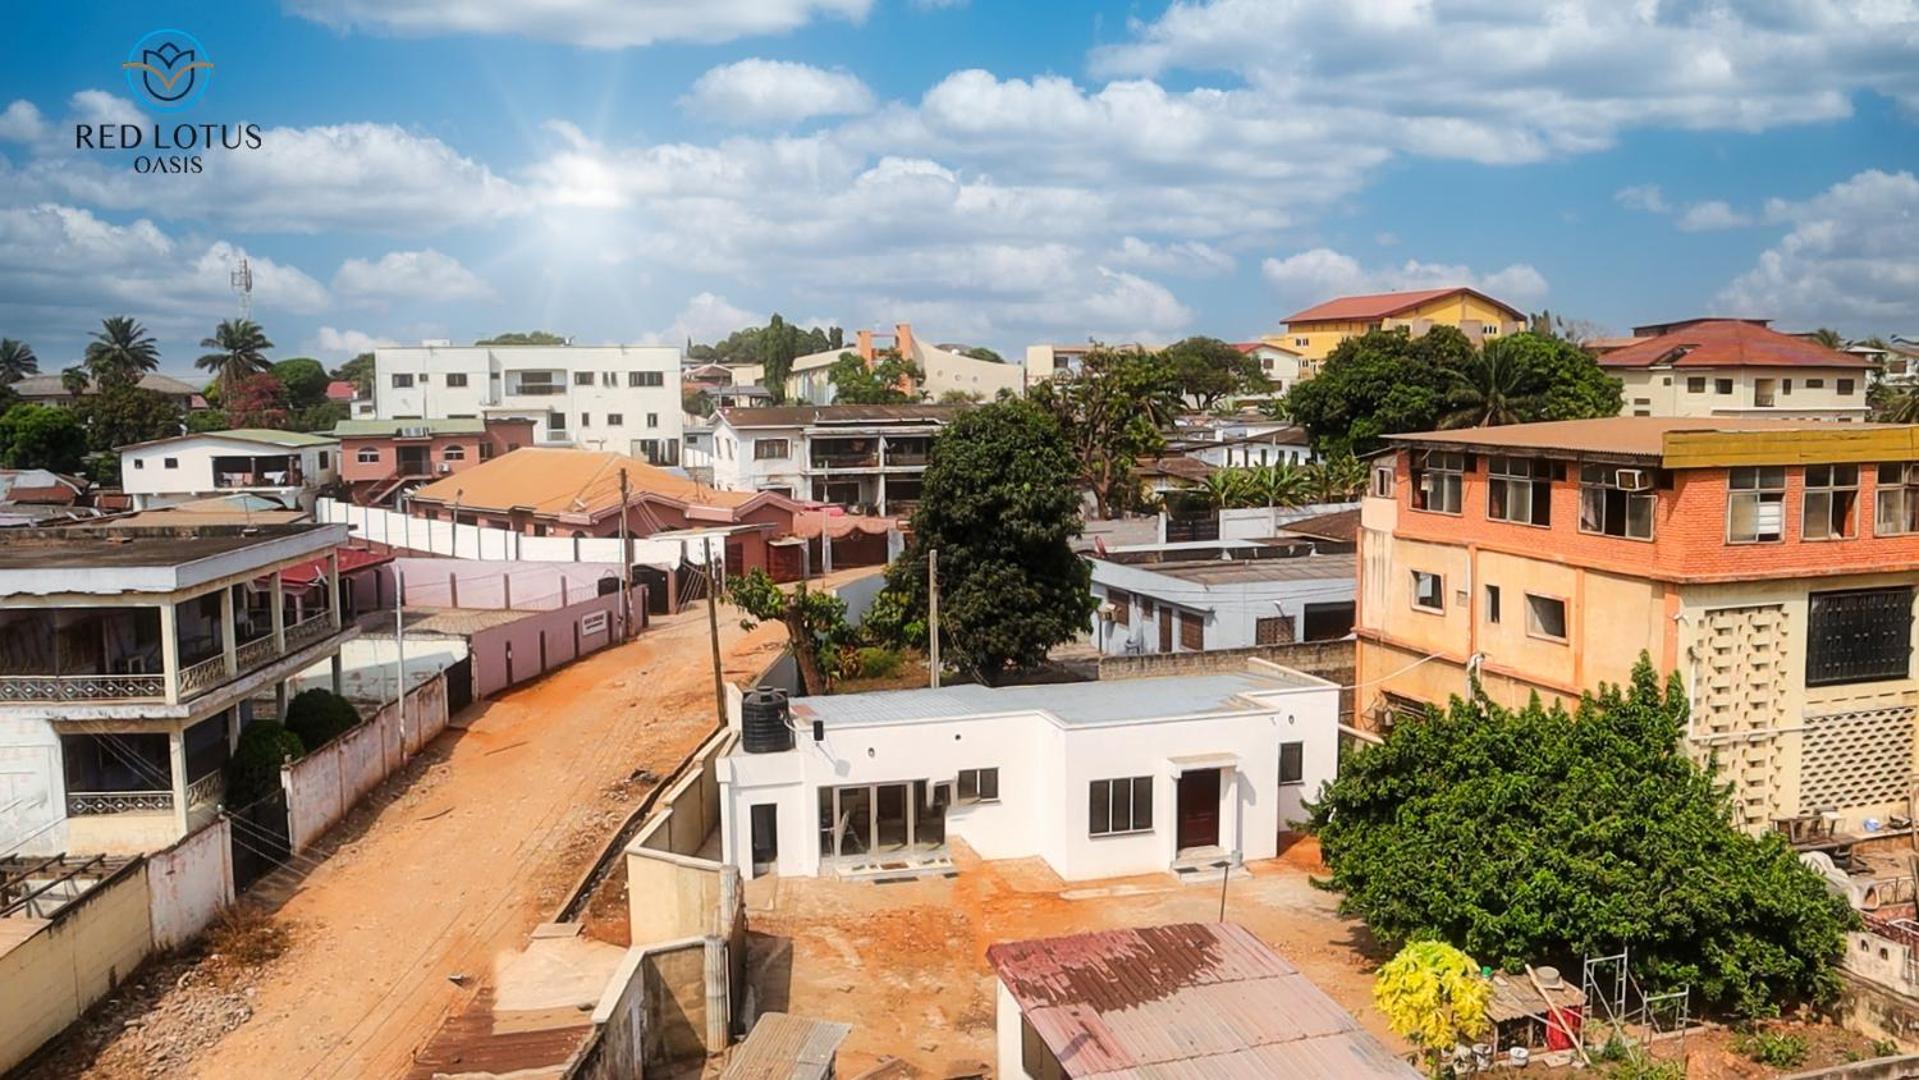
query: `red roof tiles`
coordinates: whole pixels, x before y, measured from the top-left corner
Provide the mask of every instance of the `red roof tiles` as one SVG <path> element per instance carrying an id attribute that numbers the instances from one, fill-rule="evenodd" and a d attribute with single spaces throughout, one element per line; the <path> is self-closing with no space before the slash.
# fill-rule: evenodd
<path id="1" fill-rule="evenodd" d="M 1459 294 L 1470 294 L 1505 310 L 1515 319 L 1523 318 L 1523 313 L 1487 295 L 1466 287 L 1447 287 L 1434 289 L 1339 297 L 1296 313 L 1282 320 L 1287 324 L 1322 321 L 1359 321 L 1392 317 L 1434 300 Z"/>
<path id="2" fill-rule="evenodd" d="M 1675 367 L 1727 367 L 1758 366 L 1776 367 L 1867 368 L 1867 361 L 1860 356 L 1834 351 L 1821 345 L 1744 320 L 1720 319 L 1695 321 L 1602 353 L 1596 360 L 1602 367 L 1639 368 L 1669 365 Z"/>

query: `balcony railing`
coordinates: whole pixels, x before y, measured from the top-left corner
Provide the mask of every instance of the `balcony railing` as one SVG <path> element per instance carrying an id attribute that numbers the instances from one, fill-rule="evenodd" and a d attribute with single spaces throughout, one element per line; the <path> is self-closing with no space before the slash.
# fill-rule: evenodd
<path id="1" fill-rule="evenodd" d="M 929 460 L 929 453 L 922 451 L 888 450 L 885 459 L 886 467 L 923 467 L 927 465 Z"/>
<path id="2" fill-rule="evenodd" d="M 137 812 L 169 811 L 173 806 L 173 793 L 169 791 L 129 791 L 95 792 L 69 791 L 67 795 L 67 816 L 104 815 Z"/>
<path id="3" fill-rule="evenodd" d="M 861 453 L 830 454 L 814 453 L 811 457 L 811 464 L 814 469 L 847 469 L 878 468 L 879 458 L 877 452 Z"/>
<path id="4" fill-rule="evenodd" d="M 227 675 L 224 657 L 218 655 L 183 668 L 179 673 L 178 690 L 181 697 L 188 697 L 212 688 L 226 679 Z"/>
<path id="5" fill-rule="evenodd" d="M 334 631 L 330 612 L 323 611 L 285 628 L 284 634 L 288 651 L 294 651 L 331 635 Z"/>
<path id="6" fill-rule="evenodd" d="M 564 395 L 567 391 L 567 385 L 560 383 L 523 383 L 508 389 L 508 395 L 529 396 L 551 396 Z"/>
<path id="7" fill-rule="evenodd" d="M 277 655 L 274 639 L 270 634 L 241 644 L 235 650 L 236 663 L 239 671 L 243 672 L 251 670 L 266 663 Z"/>
<path id="8" fill-rule="evenodd" d="M 216 801 L 224 794 L 224 773 L 217 769 L 187 785 L 187 804 L 190 808 Z"/>
<path id="9" fill-rule="evenodd" d="M 0 675 L 0 702 L 59 701 L 81 702 L 92 701 L 157 700 L 164 697 L 164 677 L 156 674 L 83 674 L 79 675 Z"/>

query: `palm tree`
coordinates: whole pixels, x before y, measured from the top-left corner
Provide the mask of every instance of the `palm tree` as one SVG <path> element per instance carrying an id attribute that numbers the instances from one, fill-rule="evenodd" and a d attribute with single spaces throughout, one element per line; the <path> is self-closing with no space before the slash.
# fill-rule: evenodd
<path id="1" fill-rule="evenodd" d="M 1367 476 L 1366 466 L 1351 454 L 1334 457 L 1305 467 L 1309 481 L 1311 500 L 1317 502 L 1346 502 L 1355 499 L 1364 486 Z"/>
<path id="2" fill-rule="evenodd" d="M 123 382 L 129 384 L 137 383 L 141 375 L 155 371 L 160 360 L 156 341 L 133 317 L 117 316 L 103 320 L 102 329 L 92 335 L 94 339 L 86 346 L 83 365 L 96 388 L 103 389 L 110 383 Z"/>
<path id="3" fill-rule="evenodd" d="M 1919 384 L 1898 384 L 1882 382 L 1874 386 L 1868 393 L 1869 403 L 1872 407 L 1873 419 L 1880 422 L 1906 424 L 1919 422 Z"/>
<path id="4" fill-rule="evenodd" d="M 231 399 L 233 386 L 241 379 L 266 372 L 272 365 L 263 353 L 274 347 L 258 324 L 246 319 L 229 319 L 219 324 L 214 335 L 201 341 L 201 347 L 218 350 L 204 355 L 195 362 L 198 368 L 214 373 L 219 382 L 222 400 Z"/>
<path id="5" fill-rule="evenodd" d="M 1521 422 L 1530 398 L 1521 390 L 1525 373 L 1509 359 L 1506 350 L 1487 348 L 1474 353 L 1463 368 L 1452 374 L 1453 385 L 1447 398 L 1454 409 L 1441 417 L 1439 422 L 1442 429 L 1475 426 L 1496 426 Z"/>
<path id="6" fill-rule="evenodd" d="M 37 356 L 31 346 L 24 342 L 8 338 L 0 340 L 0 383 L 9 384 L 15 382 L 28 375 L 39 372 Z"/>
<path id="7" fill-rule="evenodd" d="M 1847 342 L 1837 331 L 1826 327 L 1821 327 L 1807 335 L 1807 339 L 1831 350 L 1838 351 L 1846 347 Z"/>
<path id="8" fill-rule="evenodd" d="M 63 369 L 61 376 L 62 385 L 67 394 L 76 400 L 87 391 L 91 380 L 84 365 L 76 364 Z"/>

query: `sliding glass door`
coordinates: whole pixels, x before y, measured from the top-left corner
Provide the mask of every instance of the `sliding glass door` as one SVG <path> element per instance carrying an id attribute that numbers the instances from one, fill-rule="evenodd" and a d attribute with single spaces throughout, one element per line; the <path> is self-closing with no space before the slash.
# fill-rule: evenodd
<path id="1" fill-rule="evenodd" d="M 945 844 L 944 815 L 951 798 L 950 784 L 921 781 L 818 789 L 821 858 L 894 854 L 907 851 L 935 851 Z"/>

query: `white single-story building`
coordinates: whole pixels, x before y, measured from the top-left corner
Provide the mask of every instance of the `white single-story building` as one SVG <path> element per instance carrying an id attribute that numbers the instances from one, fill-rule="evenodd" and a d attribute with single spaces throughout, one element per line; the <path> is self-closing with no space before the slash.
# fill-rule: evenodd
<path id="1" fill-rule="evenodd" d="M 791 748 L 749 753 L 747 737 L 719 762 L 722 857 L 745 874 L 864 876 L 949 864 L 947 841 L 957 837 L 986 860 L 1040 856 L 1067 881 L 1214 867 L 1222 861 L 1273 858 L 1281 831 L 1304 817 L 1303 803 L 1336 773 L 1338 688 L 1330 682 L 1257 660 L 1242 671 L 1087 683 L 992 688 L 979 685 L 803 698 L 790 705 Z"/>
<path id="2" fill-rule="evenodd" d="M 1118 656 L 1231 649 L 1343 638 L 1351 633 L 1355 609 L 1355 554 L 1349 553 L 1320 554 L 1304 539 L 1293 542 L 1218 541 L 1115 548 L 1102 557 L 1088 558 L 1092 569 L 1091 591 L 1099 604 L 1092 621 L 1092 639 L 1103 655 Z"/>
<path id="3" fill-rule="evenodd" d="M 312 509 L 318 490 L 338 480 L 339 441 L 329 436 L 268 429 L 235 429 L 171 437 L 120 447 L 122 488 L 132 499 L 135 509 L 153 509 L 185 500 L 237 493 L 269 496 L 289 508 Z"/>

